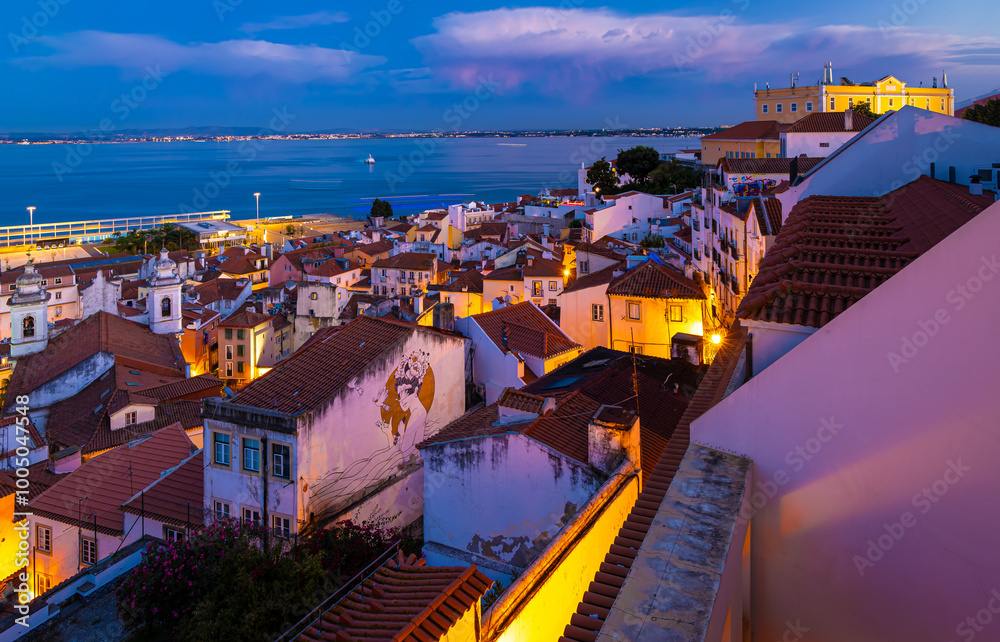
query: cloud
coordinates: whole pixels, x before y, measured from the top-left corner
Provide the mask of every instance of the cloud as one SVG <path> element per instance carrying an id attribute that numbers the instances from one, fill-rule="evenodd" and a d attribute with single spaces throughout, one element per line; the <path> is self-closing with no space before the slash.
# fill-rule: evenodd
<path id="1" fill-rule="evenodd" d="M 520 8 L 446 14 L 434 20 L 434 33 L 411 40 L 437 78 L 455 88 L 475 87 L 479 77 L 493 75 L 507 90 L 540 91 L 559 95 L 577 91 L 581 95 L 599 90 L 605 83 L 633 78 L 676 78 L 680 74 L 696 74 L 712 82 L 740 82 L 773 79 L 775 70 L 802 71 L 804 83 L 820 79 L 823 61 L 834 60 L 839 68 L 862 73 L 922 74 L 950 60 L 955 64 L 967 63 L 971 50 L 957 56 L 955 49 L 968 43 L 963 37 L 930 33 L 907 27 L 881 29 L 877 26 L 851 25 L 813 26 L 795 21 L 754 24 L 736 8 L 713 15 L 684 15 L 669 13 L 627 15 L 607 8 L 591 9 Z M 979 47 L 997 46 L 998 40 L 993 39 Z"/>
<path id="2" fill-rule="evenodd" d="M 142 76 L 147 67 L 159 68 L 168 73 L 183 71 L 226 78 L 269 77 L 287 83 L 321 82 L 332 83 L 347 83 L 365 70 L 386 63 L 384 57 L 308 45 L 287 45 L 258 40 L 232 40 L 214 43 L 197 43 L 181 44 L 155 35 L 110 33 L 97 31 L 82 31 L 58 36 L 44 36 L 38 40 L 55 51 L 49 55 L 23 58 L 14 63 L 29 69 L 52 67 L 63 68 L 112 67 L 120 69 L 129 74 Z"/>
<path id="3" fill-rule="evenodd" d="M 320 11 L 304 15 L 278 17 L 267 23 L 247 23 L 240 27 L 241 31 L 250 34 L 273 30 L 289 30 L 340 23 L 349 22 L 350 16 L 345 12 L 337 12 Z"/>

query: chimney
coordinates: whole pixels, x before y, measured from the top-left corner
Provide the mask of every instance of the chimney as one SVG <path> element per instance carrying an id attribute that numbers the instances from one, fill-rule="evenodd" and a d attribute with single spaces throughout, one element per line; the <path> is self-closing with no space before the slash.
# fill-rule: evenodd
<path id="1" fill-rule="evenodd" d="M 423 291 L 419 291 L 412 296 L 413 310 L 414 315 L 419 316 L 423 312 L 424 296 Z"/>
<path id="2" fill-rule="evenodd" d="M 853 128 L 853 109 L 848 108 L 844 113 L 844 131 L 851 131 Z"/>
<path id="3" fill-rule="evenodd" d="M 639 420 L 635 412 L 618 406 L 602 405 L 594 415 L 588 426 L 588 463 L 607 474 L 611 474 L 626 460 L 630 460 L 635 465 L 639 464 L 641 452 L 640 447 L 640 431 Z"/>
<path id="4" fill-rule="evenodd" d="M 81 466 L 82 462 L 82 451 L 80 447 L 74 447 L 61 450 L 52 456 L 50 462 L 50 470 L 55 473 L 60 474 L 73 472 Z"/>
<path id="5" fill-rule="evenodd" d="M 798 157 L 793 157 L 790 161 L 789 168 L 789 185 L 794 186 L 796 181 L 798 177 Z"/>
<path id="6" fill-rule="evenodd" d="M 975 195 L 983 195 L 983 188 L 978 176 L 975 176 L 970 183 L 969 190 L 970 194 Z"/>
<path id="7" fill-rule="evenodd" d="M 455 325 L 455 319 L 454 304 L 450 303 L 440 303 L 433 308 L 433 326 L 439 329 L 450 331 L 454 331 Z"/>

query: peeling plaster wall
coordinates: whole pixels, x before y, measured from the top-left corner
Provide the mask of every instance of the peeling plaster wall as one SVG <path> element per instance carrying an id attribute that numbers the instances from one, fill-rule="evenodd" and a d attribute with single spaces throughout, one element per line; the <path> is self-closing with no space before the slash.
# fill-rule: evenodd
<path id="1" fill-rule="evenodd" d="M 465 339 L 429 330 L 420 330 L 412 333 L 406 340 L 387 352 L 328 401 L 327 405 L 299 418 L 296 446 L 298 455 L 296 472 L 300 488 L 304 488 L 303 513 L 306 519 L 310 513 L 320 514 L 345 508 L 358 498 L 356 494 L 397 475 L 405 465 L 415 463 L 419 455 L 414 445 L 465 413 Z M 412 396 L 398 407 L 410 413 L 404 424 L 402 414 L 384 419 L 381 403 L 390 404 L 388 382 L 401 361 L 420 351 L 427 354 L 429 368 L 423 379 L 421 394 Z M 398 441 L 393 434 L 393 422 L 398 433 Z M 431 391 L 434 396 L 419 399 Z M 408 511 L 414 507 L 407 498 Z M 429 410 L 423 403 L 429 399 Z"/>
<path id="2" fill-rule="evenodd" d="M 591 469 L 519 434 L 507 434 L 498 436 L 458 441 L 429 447 L 422 451 L 425 465 L 424 530 L 425 542 L 432 542 L 523 568 L 536 557 L 600 486 L 603 480 Z"/>

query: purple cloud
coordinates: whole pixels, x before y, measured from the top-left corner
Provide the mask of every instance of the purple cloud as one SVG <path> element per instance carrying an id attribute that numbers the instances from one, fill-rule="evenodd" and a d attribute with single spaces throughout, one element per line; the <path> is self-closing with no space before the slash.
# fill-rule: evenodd
<path id="1" fill-rule="evenodd" d="M 142 75 L 147 67 L 159 68 L 168 73 L 183 71 L 213 76 L 242 78 L 264 76 L 288 83 L 322 82 L 333 83 L 348 83 L 365 70 L 386 63 L 385 57 L 308 45 L 287 45 L 258 40 L 232 40 L 214 43 L 197 43 L 181 44 L 155 35 L 139 34 L 122 34 L 94 31 L 83 31 L 57 36 L 46 36 L 38 39 L 41 43 L 53 49 L 53 54 L 22 58 L 14 63 L 30 69 L 45 67 L 75 68 L 104 66 L 119 68 L 127 74 Z"/>
<path id="2" fill-rule="evenodd" d="M 322 26 L 331 24 L 349 22 L 350 16 L 345 12 L 337 12 L 320 11 L 304 15 L 278 17 L 267 23 L 248 23 L 241 26 L 240 31 L 250 34 L 273 30 L 291 30 L 315 26 Z"/>

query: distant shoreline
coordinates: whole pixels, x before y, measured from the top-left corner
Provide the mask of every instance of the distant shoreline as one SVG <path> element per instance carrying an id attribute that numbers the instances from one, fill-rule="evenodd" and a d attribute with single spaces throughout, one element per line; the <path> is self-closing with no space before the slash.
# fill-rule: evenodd
<path id="1" fill-rule="evenodd" d="M 0 134 L 0 145 L 49 145 L 86 143 L 97 144 L 202 142 L 233 142 L 258 140 L 277 141 L 384 140 L 430 138 L 515 138 L 632 137 L 695 138 L 722 130 L 723 126 L 700 128 L 641 129 L 627 130 L 584 130 L 517 132 L 504 131 L 444 133 L 436 132 L 324 134 L 291 134 L 269 135 L 235 134 L 201 135 L 193 134 L 165 134 L 160 135 L 129 133 L 121 133 L 113 137 L 94 137 L 70 134 L 61 135 L 49 134 Z"/>

